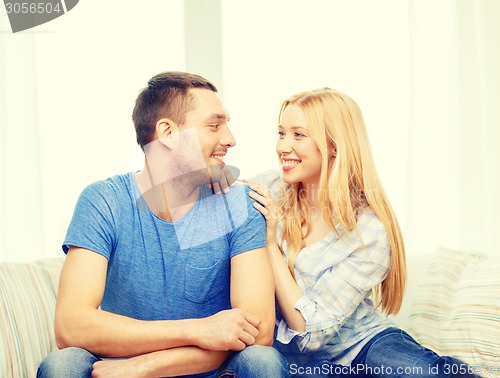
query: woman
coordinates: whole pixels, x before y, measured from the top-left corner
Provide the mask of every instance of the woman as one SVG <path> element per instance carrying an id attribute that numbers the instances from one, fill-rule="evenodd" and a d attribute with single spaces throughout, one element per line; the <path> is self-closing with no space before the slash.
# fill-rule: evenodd
<path id="1" fill-rule="evenodd" d="M 256 201 L 254 205 L 267 219 L 267 245 L 275 276 L 277 301 L 279 306 L 275 347 L 289 360 L 291 375 L 297 377 L 366 376 L 417 376 L 421 377 L 456 376 L 455 371 L 464 372 L 464 376 L 474 376 L 468 366 L 451 357 L 442 357 L 418 344 L 414 339 L 387 319 L 386 315 L 397 313 L 401 306 L 406 281 L 405 250 L 399 225 L 377 175 L 370 149 L 362 115 L 356 103 L 348 96 L 332 89 L 326 88 L 298 94 L 284 101 L 279 114 L 278 138 L 276 150 L 280 160 L 282 186 L 276 206 L 266 185 L 251 183 L 250 187 L 256 192 L 249 194 Z"/>

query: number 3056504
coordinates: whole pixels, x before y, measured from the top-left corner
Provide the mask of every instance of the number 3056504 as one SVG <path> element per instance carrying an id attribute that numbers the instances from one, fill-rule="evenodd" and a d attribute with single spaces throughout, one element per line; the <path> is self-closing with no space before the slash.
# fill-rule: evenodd
<path id="1" fill-rule="evenodd" d="M 37 3 L 5 3 L 6 9 L 8 14 L 14 13 L 15 14 L 33 14 L 60 13 L 65 11 L 61 7 L 60 3 L 55 4 L 39 2 Z"/>

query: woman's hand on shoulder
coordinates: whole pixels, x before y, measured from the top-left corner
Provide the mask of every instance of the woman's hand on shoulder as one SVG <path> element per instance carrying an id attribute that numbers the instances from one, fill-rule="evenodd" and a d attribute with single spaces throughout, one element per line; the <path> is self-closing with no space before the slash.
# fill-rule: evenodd
<path id="1" fill-rule="evenodd" d="M 277 214 L 277 208 L 274 202 L 268 189 L 264 186 L 260 184 L 249 182 L 248 187 L 253 190 L 248 193 L 250 197 L 255 200 L 253 206 L 264 216 L 266 220 L 267 232 L 267 243 L 276 243 L 276 236 Z"/>

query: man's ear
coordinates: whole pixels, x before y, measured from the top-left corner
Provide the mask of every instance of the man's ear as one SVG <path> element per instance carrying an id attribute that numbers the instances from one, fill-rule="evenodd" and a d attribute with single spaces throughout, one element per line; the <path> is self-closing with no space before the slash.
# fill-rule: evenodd
<path id="1" fill-rule="evenodd" d="M 162 118 L 157 121 L 155 129 L 157 138 L 159 142 L 168 148 L 172 149 L 175 145 L 176 139 L 174 134 L 175 134 L 178 128 L 177 124 L 170 119 L 166 118 Z"/>

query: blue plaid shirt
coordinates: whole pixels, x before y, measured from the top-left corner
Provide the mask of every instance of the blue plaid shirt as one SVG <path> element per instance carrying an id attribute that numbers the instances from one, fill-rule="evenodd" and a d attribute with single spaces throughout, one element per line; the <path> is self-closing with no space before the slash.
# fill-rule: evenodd
<path id="1" fill-rule="evenodd" d="M 302 249 L 297 257 L 295 265 L 295 279 L 303 295 L 295 304 L 295 308 L 300 311 L 306 322 L 306 332 L 297 332 L 289 328 L 278 308 L 275 347 L 284 355 L 291 364 L 303 365 L 307 361 L 328 359 L 331 364 L 349 365 L 367 342 L 378 333 L 395 325 L 376 309 L 371 299 L 372 288 L 378 285 L 387 275 L 390 264 L 390 247 L 384 226 L 372 209 L 368 208 L 358 218 L 357 226 L 361 237 L 361 241 L 354 231 L 347 233 L 338 228 L 342 240 L 332 231 L 321 240 Z M 279 172 L 267 172 L 252 179 L 267 186 L 275 197 L 280 187 Z M 286 243 L 283 247 L 286 261 L 287 250 Z"/>

